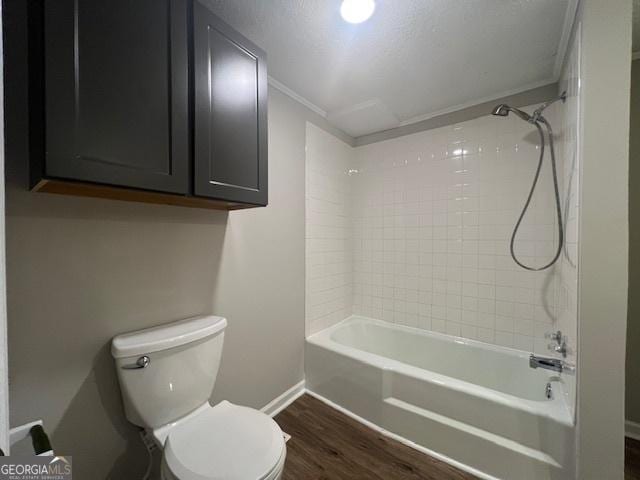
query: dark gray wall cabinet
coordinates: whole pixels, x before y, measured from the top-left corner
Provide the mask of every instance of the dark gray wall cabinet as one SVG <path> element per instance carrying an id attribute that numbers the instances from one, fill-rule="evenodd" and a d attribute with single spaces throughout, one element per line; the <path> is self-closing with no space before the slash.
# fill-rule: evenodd
<path id="1" fill-rule="evenodd" d="M 41 0 L 30 2 L 28 25 L 30 44 L 30 139 L 43 142 L 41 148 L 31 148 L 31 186 L 35 190 L 217 208 L 238 208 L 267 205 L 267 72 L 264 52 L 217 18 L 198 0 Z M 124 193 L 123 189 L 137 189 L 138 193 Z"/>
<path id="2" fill-rule="evenodd" d="M 265 205 L 267 201 L 267 89 L 266 58 L 263 52 L 213 15 L 203 4 L 196 0 L 194 12 L 194 74 L 195 78 L 194 169 L 194 187 L 196 195 L 218 197 Z"/>

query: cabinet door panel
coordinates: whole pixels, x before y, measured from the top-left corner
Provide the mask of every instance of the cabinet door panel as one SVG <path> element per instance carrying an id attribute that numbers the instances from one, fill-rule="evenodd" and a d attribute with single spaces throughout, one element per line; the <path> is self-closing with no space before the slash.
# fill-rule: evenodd
<path id="1" fill-rule="evenodd" d="M 267 204 L 267 131 L 266 62 L 264 53 L 214 16 L 207 8 L 196 1 L 194 12 L 195 133 L 194 189 L 196 195 L 261 205 Z"/>
<path id="2" fill-rule="evenodd" d="M 45 5 L 46 144 L 45 176 L 187 194 L 189 185 L 188 86 L 188 21 L 187 0 L 46 0 Z"/>

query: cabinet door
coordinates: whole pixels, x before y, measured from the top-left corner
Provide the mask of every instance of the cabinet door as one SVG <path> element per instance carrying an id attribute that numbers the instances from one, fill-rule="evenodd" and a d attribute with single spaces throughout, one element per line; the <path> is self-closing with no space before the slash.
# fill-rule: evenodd
<path id="1" fill-rule="evenodd" d="M 45 176 L 176 193 L 187 193 L 189 188 L 188 61 L 188 17 L 187 0 L 45 0 L 44 8 L 45 36 L 45 90 L 46 154 L 44 170 Z"/>
<path id="2" fill-rule="evenodd" d="M 197 0 L 194 6 L 194 64 L 195 86 L 194 163 L 194 195 L 216 198 L 230 201 L 260 205 L 267 205 L 267 86 L 266 57 L 264 52 L 222 22 Z"/>

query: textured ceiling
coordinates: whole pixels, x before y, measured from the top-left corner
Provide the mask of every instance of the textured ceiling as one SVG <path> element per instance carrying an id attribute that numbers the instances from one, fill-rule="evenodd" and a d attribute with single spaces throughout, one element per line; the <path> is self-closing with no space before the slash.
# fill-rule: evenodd
<path id="1" fill-rule="evenodd" d="M 362 105 L 375 105 L 372 115 L 381 110 L 398 124 L 407 123 L 436 113 L 554 81 L 557 73 L 557 58 L 567 24 L 566 17 L 573 0 L 377 0 L 376 10 L 370 21 L 357 25 L 346 24 L 339 15 L 340 0 L 204 0 L 210 4 L 214 12 L 268 52 L 270 76 L 329 114 L 329 119 L 348 118 L 351 108 L 362 117 Z M 373 122 L 353 134 L 358 135 L 395 126 Z"/>

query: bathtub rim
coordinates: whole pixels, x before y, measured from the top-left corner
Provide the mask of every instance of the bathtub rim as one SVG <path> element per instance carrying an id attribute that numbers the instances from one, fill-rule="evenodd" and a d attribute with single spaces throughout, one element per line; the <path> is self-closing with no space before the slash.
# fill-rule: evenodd
<path id="1" fill-rule="evenodd" d="M 443 386 L 464 394 L 475 396 L 527 413 L 550 419 L 568 427 L 575 428 L 575 421 L 566 402 L 566 388 L 560 376 L 551 373 L 548 380 L 554 384 L 554 398 L 550 400 L 533 400 L 520 397 L 418 367 L 393 359 L 340 344 L 331 338 L 332 333 L 348 324 L 358 323 L 373 324 L 386 328 L 403 331 L 411 334 L 435 338 L 450 343 L 469 345 L 490 350 L 528 361 L 530 352 L 486 343 L 479 341 L 392 323 L 361 315 L 351 315 L 345 319 L 306 338 L 307 343 L 330 350 L 347 357 L 373 366 L 384 371 L 390 371 L 422 381 Z"/>

